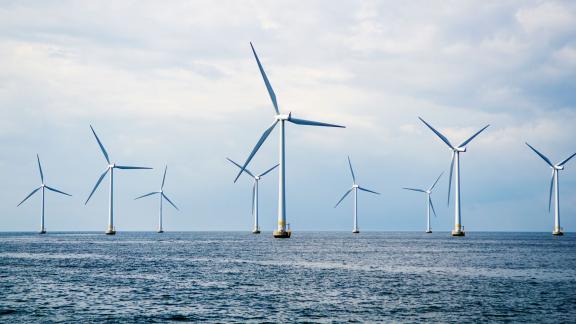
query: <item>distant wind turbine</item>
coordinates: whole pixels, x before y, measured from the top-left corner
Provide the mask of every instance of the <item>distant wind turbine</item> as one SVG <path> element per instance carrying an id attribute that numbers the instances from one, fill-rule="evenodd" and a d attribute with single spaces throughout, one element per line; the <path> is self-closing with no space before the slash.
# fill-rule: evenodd
<path id="1" fill-rule="evenodd" d="M 246 168 L 243 170 L 248 174 L 254 179 L 254 182 L 252 192 L 252 215 L 254 220 L 253 233 L 256 234 L 260 234 L 259 221 L 258 217 L 259 201 L 258 199 L 259 195 L 259 181 L 262 177 L 270 172 L 276 168 L 280 164 L 276 164 L 276 165 L 264 172 L 258 175 L 255 175 Z M 242 166 L 235 162 L 229 158 L 226 159 L 232 163 L 239 168 L 242 169 Z"/>
<path id="2" fill-rule="evenodd" d="M 436 185 L 443 173 L 443 171 L 438 177 L 434 183 L 427 189 L 426 190 L 422 189 L 414 188 L 404 188 L 402 189 L 414 191 L 421 192 L 426 194 L 427 208 L 427 226 L 426 233 L 432 233 L 430 222 L 430 210 L 432 209 L 433 212 L 435 216 L 437 216 L 431 198 L 431 194 L 433 189 Z"/>
<path id="3" fill-rule="evenodd" d="M 41 190 L 42 196 L 41 219 L 41 227 L 40 234 L 46 234 L 45 221 L 45 189 L 68 196 L 72 196 L 69 194 L 61 191 L 51 187 L 45 185 L 44 181 L 44 177 L 40 161 L 38 154 L 37 153 L 37 158 L 39 171 L 41 180 L 41 186 L 35 189 L 16 206 L 19 206 L 24 203 L 24 202 L 38 191 Z"/>
<path id="4" fill-rule="evenodd" d="M 157 191 L 146 194 L 135 198 L 135 200 L 150 196 L 157 194 L 159 194 L 159 226 L 158 233 L 163 233 L 163 200 L 166 199 L 175 209 L 179 211 L 179 209 L 167 196 L 164 192 L 163 190 L 166 178 L 167 166 L 166 164 L 160 191 Z"/>
<path id="5" fill-rule="evenodd" d="M 109 235 L 114 235 L 116 232 L 114 225 L 114 221 L 113 217 L 114 213 L 113 196 L 114 180 L 114 169 L 153 169 L 148 167 L 124 166 L 117 165 L 111 162 L 108 154 L 100 140 L 96 134 L 92 126 L 90 126 L 91 129 L 106 160 L 108 164 L 105 172 L 101 175 L 87 199 L 84 205 L 86 205 L 106 175 L 110 172 L 109 193 L 109 220 L 107 229 L 105 233 Z"/>
<path id="6" fill-rule="evenodd" d="M 352 186 L 342 197 L 336 204 L 334 207 L 335 208 L 343 201 L 350 192 L 354 191 L 354 199 L 353 222 L 353 233 L 359 233 L 358 223 L 357 218 L 357 196 L 358 190 L 360 190 L 379 195 L 380 193 L 361 187 L 356 183 L 355 175 L 351 163 L 349 156 L 348 161 L 351 174 L 353 182 Z"/>
<path id="7" fill-rule="evenodd" d="M 455 222 L 455 226 L 451 236 L 464 236 L 465 234 L 464 230 L 461 224 L 461 212 L 460 189 L 460 153 L 466 152 L 466 145 L 471 142 L 474 138 L 491 125 L 487 125 L 481 129 L 469 138 L 457 146 L 453 146 L 447 138 L 421 118 L 418 117 L 421 121 L 435 133 L 452 151 L 452 157 L 450 169 L 448 192 L 448 203 L 449 205 L 452 177 L 452 173 L 455 173 Z"/>
<path id="8" fill-rule="evenodd" d="M 554 187 L 555 206 L 553 235 L 563 235 L 563 229 L 560 225 L 560 214 L 559 191 L 559 186 L 558 171 L 564 169 L 564 165 L 571 159 L 576 155 L 575 153 L 559 163 L 553 164 L 549 158 L 548 158 L 533 147 L 527 143 L 525 144 L 531 149 L 547 163 L 552 169 L 552 173 L 550 185 L 549 196 L 549 213 L 551 208 L 552 192 Z"/>
<path id="9" fill-rule="evenodd" d="M 272 234 L 277 238 L 290 238 L 291 232 L 286 229 L 286 209 L 285 186 L 285 122 L 287 121 L 294 124 L 314 126 L 335 127 L 343 128 L 344 126 L 337 125 L 301 119 L 293 118 L 291 112 L 287 114 L 281 114 L 276 98 L 276 96 L 251 42 L 250 43 L 252 50 L 262 76 L 272 102 L 276 114 L 275 119 L 271 126 L 264 132 L 245 162 L 237 176 L 234 182 L 238 179 L 250 162 L 258 150 L 278 123 L 280 123 L 279 160 L 279 181 L 278 216 L 278 225 L 277 230 Z"/>

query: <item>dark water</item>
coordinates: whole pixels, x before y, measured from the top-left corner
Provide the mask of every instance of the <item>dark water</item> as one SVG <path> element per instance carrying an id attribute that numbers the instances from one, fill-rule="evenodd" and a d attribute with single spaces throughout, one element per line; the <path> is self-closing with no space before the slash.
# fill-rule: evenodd
<path id="1" fill-rule="evenodd" d="M 111 238 L 100 233 L 34 234 L 0 233 L 0 322 L 47 322 L 58 321 L 81 322 L 107 321 L 130 322 L 163 322 L 172 320 L 228 322 L 297 321 L 326 322 L 342 321 L 429 322 L 509 321 L 514 322 L 570 322 L 576 320 L 576 235 L 570 233 L 558 239 L 547 233 L 470 233 L 464 238 L 451 238 L 448 233 L 364 233 L 354 236 L 350 233 L 295 233 L 290 240 L 274 240 L 268 232 L 259 236 L 248 233 L 191 232 L 187 233 L 121 233 Z"/>

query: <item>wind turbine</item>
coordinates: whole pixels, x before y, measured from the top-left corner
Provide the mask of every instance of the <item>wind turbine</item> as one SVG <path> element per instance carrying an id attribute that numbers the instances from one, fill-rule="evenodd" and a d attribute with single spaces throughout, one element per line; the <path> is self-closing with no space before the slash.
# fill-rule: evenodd
<path id="1" fill-rule="evenodd" d="M 256 176 L 245 167 L 244 172 L 248 173 L 254 180 L 253 188 L 252 193 L 252 215 L 254 219 L 254 224 L 252 234 L 260 234 L 261 230 L 260 232 L 258 217 L 258 208 L 259 202 L 258 204 L 259 190 L 259 181 L 262 177 L 270 172 L 276 168 L 280 164 L 276 164 L 276 165 L 264 172 Z M 226 159 L 241 169 L 243 167 L 229 158 Z"/>
<path id="2" fill-rule="evenodd" d="M 344 128 L 344 126 L 337 125 L 301 119 L 293 118 L 291 112 L 287 114 L 282 114 L 279 109 L 276 96 L 251 42 L 250 43 L 252 50 L 262 76 L 272 102 L 276 114 L 274 118 L 274 121 L 270 127 L 266 129 L 251 152 L 234 181 L 235 183 L 248 165 L 258 150 L 278 123 L 280 123 L 279 146 L 279 185 L 278 208 L 278 226 L 276 231 L 272 235 L 277 238 L 289 238 L 292 232 L 286 229 L 286 209 L 285 186 L 285 122 L 290 122 L 294 124 L 313 126 L 336 127 Z"/>
<path id="3" fill-rule="evenodd" d="M 435 216 L 437 216 L 431 198 L 431 194 L 433 189 L 439 180 L 443 173 L 443 171 L 438 177 L 434 183 L 427 189 L 426 190 L 422 189 L 414 188 L 404 188 L 402 189 L 414 191 L 421 192 L 426 194 L 427 206 L 427 226 L 426 233 L 432 233 L 431 227 L 430 224 L 430 210 L 432 209 L 433 212 Z"/>
<path id="4" fill-rule="evenodd" d="M 175 209 L 179 211 L 179 209 L 166 195 L 163 190 L 165 182 L 167 169 L 167 165 L 166 164 L 160 191 L 157 191 L 153 192 L 137 197 L 135 200 L 150 196 L 157 194 L 159 194 L 159 226 L 158 233 L 164 233 L 162 225 L 163 219 L 163 199 L 166 199 Z"/>
<path id="5" fill-rule="evenodd" d="M 348 161 L 353 182 L 352 186 L 342 197 L 336 204 L 334 207 L 335 208 L 339 205 L 350 192 L 354 191 L 354 199 L 353 222 L 353 229 L 352 233 L 359 233 L 357 218 L 357 196 L 358 190 L 360 190 L 368 192 L 379 195 L 380 193 L 361 187 L 357 184 L 356 183 L 355 175 L 351 164 L 350 158 L 348 156 Z"/>
<path id="6" fill-rule="evenodd" d="M 447 138 L 435 129 L 420 117 L 418 117 L 421 121 L 433 131 L 452 151 L 452 157 L 451 161 L 448 191 L 448 203 L 449 205 L 452 177 L 452 173 L 455 173 L 455 214 L 455 226 L 452 232 L 452 236 L 464 236 L 465 234 L 464 229 L 461 224 L 461 212 L 460 189 L 460 153 L 466 152 L 466 145 L 471 142 L 474 138 L 491 125 L 487 125 L 463 142 L 456 146 L 453 146 Z"/>
<path id="7" fill-rule="evenodd" d="M 148 167 L 124 166 L 117 165 L 111 162 L 108 154 L 100 140 L 96 134 L 91 124 L 90 127 L 106 160 L 108 164 L 105 172 L 101 175 L 86 201 L 85 204 L 86 205 L 106 175 L 110 172 L 109 193 L 109 220 L 107 229 L 105 233 L 108 235 L 113 235 L 116 233 L 113 221 L 114 207 L 113 203 L 114 173 L 114 169 L 119 169 L 123 170 L 130 169 L 153 169 Z"/>
<path id="8" fill-rule="evenodd" d="M 553 235 L 563 235 L 563 229 L 560 225 L 560 217 L 559 194 L 559 188 L 558 171 L 564 169 L 564 165 L 571 159 L 576 155 L 575 153 L 559 163 L 555 164 L 552 163 L 549 158 L 548 158 L 533 147 L 527 143 L 525 144 L 531 149 L 545 161 L 552 169 L 552 174 L 549 193 L 549 213 L 551 207 L 552 191 L 554 187 L 555 207 L 554 224 Z"/>
<path id="9" fill-rule="evenodd" d="M 42 196 L 41 219 L 41 227 L 40 234 L 46 234 L 45 223 L 45 189 L 68 196 L 72 196 L 69 194 L 61 191 L 51 187 L 45 185 L 44 181 L 44 177 L 40 161 L 38 154 L 37 153 L 37 158 L 39 171 L 41 180 L 41 186 L 35 189 L 16 206 L 19 206 L 24 203 L 24 202 L 38 191 L 41 190 Z"/>

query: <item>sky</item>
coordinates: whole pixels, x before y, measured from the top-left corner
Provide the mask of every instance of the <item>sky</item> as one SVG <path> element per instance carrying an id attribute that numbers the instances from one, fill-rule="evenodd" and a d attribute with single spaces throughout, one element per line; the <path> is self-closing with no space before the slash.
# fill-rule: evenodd
<path id="1" fill-rule="evenodd" d="M 553 214 L 548 214 L 547 197 L 551 169 L 525 145 L 526 140 L 557 163 L 576 151 L 576 1 L 303 1 L 0 1 L 0 147 L 0 231 L 37 231 L 40 223 L 40 195 L 15 206 L 40 183 L 35 154 L 41 155 L 46 184 L 74 195 L 70 197 L 46 193 L 46 226 L 49 231 L 105 231 L 107 222 L 108 189 L 105 181 L 85 206 L 84 202 L 107 164 L 91 132 L 92 124 L 115 163 L 153 167 L 153 170 L 119 170 L 115 172 L 115 224 L 118 231 L 151 231 L 157 228 L 158 198 L 133 199 L 160 187 L 164 165 L 168 165 L 165 193 L 181 208 L 179 212 L 165 204 L 164 227 L 168 231 L 251 230 L 251 179 L 244 175 L 234 184 L 237 169 L 224 158 L 244 161 L 263 132 L 274 120 L 274 111 L 248 43 L 253 42 L 276 93 L 280 109 L 297 117 L 345 125 L 345 129 L 286 125 L 287 219 L 293 230 L 352 230 L 352 201 L 349 197 L 336 209 L 334 205 L 352 184 L 346 158 L 350 155 L 359 185 L 383 194 L 359 193 L 359 226 L 361 231 L 423 231 L 425 227 L 425 195 L 400 189 L 429 186 L 441 172 L 445 172 L 432 195 L 438 216 L 432 219 L 433 231 L 450 231 L 454 225 L 453 204 L 447 205 L 447 174 L 451 151 L 418 119 L 419 115 L 457 144 L 487 124 L 492 125 L 470 144 L 461 157 L 462 189 L 462 222 L 467 231 L 553 231 Z M 560 174 L 562 225 L 567 231 L 576 231 L 576 158 Z M 262 179 L 260 186 L 260 221 L 263 232 L 276 227 L 278 179 L 276 170 Z M 249 166 L 251 172 L 263 172 L 278 161 L 278 130 L 274 131 Z"/>

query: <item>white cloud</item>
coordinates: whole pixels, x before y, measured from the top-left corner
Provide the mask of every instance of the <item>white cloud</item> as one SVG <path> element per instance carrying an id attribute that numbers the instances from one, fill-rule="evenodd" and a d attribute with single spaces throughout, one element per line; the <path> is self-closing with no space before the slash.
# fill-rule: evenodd
<path id="1" fill-rule="evenodd" d="M 407 198 L 394 189 L 409 181 L 415 182 L 447 167 L 449 156 L 437 138 L 416 118 L 422 116 L 458 144 L 488 122 L 493 125 L 472 144 L 473 151 L 466 153 L 467 181 L 476 181 L 487 201 L 498 188 L 490 187 L 492 162 L 518 167 L 507 175 L 521 187 L 527 178 L 526 168 L 539 166 L 522 145 L 527 139 L 553 155 L 563 156 L 573 149 L 575 97 L 575 7 L 571 2 L 541 1 L 430 1 L 404 3 L 395 1 L 294 2 L 173 1 L 169 6 L 152 1 L 66 2 L 13 2 L 0 4 L 0 143 L 4 146 L 0 155 L 1 177 L 14 185 L 15 193 L 28 187 L 29 159 L 38 150 L 50 161 L 63 161 L 52 173 L 81 194 L 89 189 L 103 162 L 87 126 L 93 122 L 117 159 L 172 165 L 173 189 L 184 200 L 183 208 L 195 214 L 223 216 L 175 220 L 183 229 L 200 228 L 220 229 L 220 223 L 239 224 L 237 209 L 243 206 L 223 156 L 245 157 L 272 118 L 272 107 L 247 42 L 253 41 L 273 85 L 282 109 L 302 118 L 345 124 L 346 130 L 329 130 L 310 127 L 289 128 L 289 165 L 303 168 L 291 174 L 290 183 L 306 186 L 313 179 L 334 179 L 343 170 L 333 162 L 351 153 L 358 164 L 367 163 L 361 172 L 388 191 L 389 200 L 377 206 L 392 215 L 404 216 Z M 255 168 L 265 167 L 276 160 L 276 135 L 272 135 L 255 159 Z M 126 176 L 119 194 L 126 196 L 148 184 L 148 176 Z M 289 201 L 292 212 L 325 213 L 321 207 L 308 207 L 308 201 Z M 323 192 L 317 192 L 320 205 L 334 199 L 329 182 Z M 100 212 L 97 206 L 83 211 L 87 227 Z M 0 195 L 0 206 L 12 206 L 17 194 Z M 514 196 L 508 204 L 498 197 L 496 206 L 513 211 Z M 138 205 L 120 204 L 124 211 L 148 212 Z M 5 215 L 23 215 L 31 211 L 7 208 Z M 24 229 L 23 222 L 14 221 L 10 226 Z M 224 195 L 228 204 L 213 203 Z M 141 225 L 134 219 L 126 219 L 126 224 Z M 60 211 L 79 212 L 64 205 Z M 480 178 L 471 170 L 489 173 Z M 74 222 L 64 221 L 72 230 Z"/>

